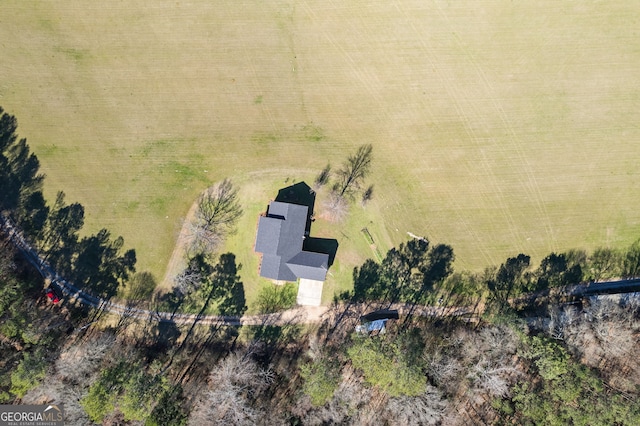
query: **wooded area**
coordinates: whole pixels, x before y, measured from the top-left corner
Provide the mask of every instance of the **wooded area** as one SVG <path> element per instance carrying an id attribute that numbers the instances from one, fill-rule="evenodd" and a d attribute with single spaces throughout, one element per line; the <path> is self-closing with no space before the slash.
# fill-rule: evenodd
<path id="1" fill-rule="evenodd" d="M 243 327 L 178 326 L 170 323 L 134 321 L 109 326 L 105 323 L 92 325 L 93 313 L 78 306 L 54 307 L 43 297 L 38 277 L 4 239 L 0 254 L 2 306 L 0 382 L 2 403 L 31 403 L 64 402 L 69 424 L 118 423 L 170 425 L 189 424 L 418 424 L 637 424 L 640 419 L 638 397 L 640 366 L 635 355 L 640 331 L 640 303 L 637 298 L 603 298 L 586 300 L 580 305 L 549 305 L 522 316 L 510 310 L 489 314 L 477 324 L 444 315 L 432 317 L 405 317 L 387 323 L 386 334 L 367 336 L 353 332 L 360 315 L 386 305 L 378 303 L 336 305 L 322 323 L 306 329 L 299 325 Z M 277 299 L 276 295 L 265 299 L 265 304 Z"/>

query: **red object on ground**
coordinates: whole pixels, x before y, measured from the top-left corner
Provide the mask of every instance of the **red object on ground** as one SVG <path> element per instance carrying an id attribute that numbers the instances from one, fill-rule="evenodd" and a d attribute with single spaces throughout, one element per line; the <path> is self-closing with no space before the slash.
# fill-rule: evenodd
<path id="1" fill-rule="evenodd" d="M 53 289 L 49 288 L 46 294 L 46 295 L 49 300 L 50 301 L 55 304 L 57 304 L 59 301 L 60 300 L 58 296 Z"/>

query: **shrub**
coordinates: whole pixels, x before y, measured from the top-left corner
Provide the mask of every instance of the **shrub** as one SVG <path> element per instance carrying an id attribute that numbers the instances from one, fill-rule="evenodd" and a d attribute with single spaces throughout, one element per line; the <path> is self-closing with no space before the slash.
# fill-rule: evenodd
<path id="1" fill-rule="evenodd" d="M 268 285 L 263 287 L 258 296 L 257 302 L 258 312 L 262 314 L 278 312 L 295 306 L 297 294 L 297 285 L 293 283 L 288 283 L 282 286 Z"/>
<path id="2" fill-rule="evenodd" d="M 300 374 L 304 381 L 303 390 L 304 394 L 310 397 L 311 403 L 315 406 L 321 406 L 328 402 L 332 397 L 339 383 L 340 373 L 339 368 L 325 359 L 320 359 L 308 364 L 300 366 Z"/>
<path id="3" fill-rule="evenodd" d="M 417 366 L 412 365 L 405 360 L 397 345 L 385 343 L 383 340 L 364 338 L 355 342 L 355 344 L 346 351 L 354 367 L 363 371 L 365 381 L 371 385 L 379 387 L 393 397 L 405 395 L 410 396 L 417 396 L 425 391 L 427 383 L 426 377 Z"/>
<path id="4" fill-rule="evenodd" d="M 11 392 L 18 397 L 21 398 L 31 389 L 35 388 L 46 375 L 46 363 L 44 357 L 39 351 L 33 354 L 25 353 L 22 360 L 16 369 L 11 375 Z"/>

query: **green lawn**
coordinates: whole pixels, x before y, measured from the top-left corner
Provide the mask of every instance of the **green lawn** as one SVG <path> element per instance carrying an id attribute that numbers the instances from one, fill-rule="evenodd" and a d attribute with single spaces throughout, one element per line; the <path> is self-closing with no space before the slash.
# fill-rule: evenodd
<path id="1" fill-rule="evenodd" d="M 344 222 L 334 223 L 321 217 L 323 211 L 322 202 L 328 191 L 324 188 L 318 192 L 315 204 L 316 219 L 311 226 L 310 237 L 333 239 L 338 240 L 338 249 L 335 261 L 331 267 L 323 288 L 323 302 L 330 302 L 335 294 L 352 288 L 352 272 L 354 267 L 360 265 L 365 257 L 375 257 L 360 229 L 367 227 L 375 237 L 377 245 L 385 252 L 391 247 L 391 242 L 380 222 L 375 222 L 380 213 L 371 204 L 364 208 L 358 203 L 351 206 L 350 214 Z M 261 285 L 272 285 L 270 280 L 259 277 L 259 256 L 253 251 L 259 215 L 266 211 L 268 203 L 276 198 L 278 190 L 302 181 L 312 184 L 314 175 L 303 175 L 303 179 L 296 178 L 295 170 L 290 174 L 284 171 L 285 179 L 281 178 L 279 173 L 254 173 L 244 180 L 236 182 L 241 188 L 240 195 L 244 212 L 239 221 L 237 233 L 229 238 L 223 250 L 233 252 L 242 266 L 240 273 L 244 282 L 248 305 L 252 308 Z"/>
<path id="2" fill-rule="evenodd" d="M 257 260 L 251 253 L 257 216 L 288 178 L 310 182 L 328 160 L 335 166 L 363 142 L 374 145 L 374 199 L 364 211 L 358 206 L 344 225 L 315 222 L 311 234 L 337 238 L 341 246 L 323 297 L 328 301 L 333 291 L 348 287 L 352 266 L 374 255 L 360 230 L 367 225 L 382 252 L 407 238 L 407 231 L 453 245 L 457 255 L 456 268 L 478 270 L 523 251 L 535 262 L 552 250 L 626 245 L 640 236 L 640 85 L 639 8 L 635 2 L 615 0 L 599 4 L 545 0 L 535 2 L 402 0 L 394 2 L 258 1 L 181 2 L 156 0 L 52 2 L 5 0 L 0 5 L 0 106 L 19 118 L 21 136 L 27 137 L 42 163 L 49 199 L 60 189 L 87 207 L 87 232 L 106 227 L 137 250 L 139 270 L 148 270 L 161 280 L 183 217 L 201 190 L 227 176 L 241 185 L 246 206 L 238 235 L 227 244 L 238 256 L 250 301 L 258 285 Z"/>

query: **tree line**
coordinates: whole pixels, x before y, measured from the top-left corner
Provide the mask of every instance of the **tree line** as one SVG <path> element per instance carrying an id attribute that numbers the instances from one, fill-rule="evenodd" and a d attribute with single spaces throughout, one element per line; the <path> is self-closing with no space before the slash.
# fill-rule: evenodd
<path id="1" fill-rule="evenodd" d="M 452 273 L 452 264 L 454 260 L 453 250 L 450 246 L 442 244 L 431 247 L 429 241 L 425 238 L 416 238 L 389 250 L 380 264 L 369 258 L 362 266 L 354 268 L 353 274 L 354 292 L 341 295 L 342 298 L 349 299 L 356 302 L 369 301 L 376 301 L 389 303 L 404 302 L 424 304 L 433 288 Z"/>
<path id="2" fill-rule="evenodd" d="M 85 212 L 84 207 L 78 203 L 67 204 L 63 191 L 58 193 L 55 201 L 52 206 L 45 200 L 42 190 L 44 179 L 37 156 L 31 152 L 26 138 L 18 138 L 16 117 L 8 114 L 0 107 L 0 213 L 14 222 L 43 257 L 59 274 L 92 293 L 103 298 L 113 297 L 117 291 L 135 272 L 136 257 L 135 250 L 131 249 L 123 252 L 124 241 L 121 236 L 113 239 L 107 229 L 100 230 L 97 234 L 80 237 L 80 232 L 84 224 Z"/>
<path id="3" fill-rule="evenodd" d="M 389 303 L 401 302 L 466 306 L 477 304 L 481 300 L 485 300 L 493 307 L 500 309 L 509 306 L 510 300 L 526 294 L 530 294 L 553 288 L 606 280 L 640 277 L 640 238 L 625 249 L 597 248 L 591 253 L 581 250 L 572 250 L 562 253 L 552 253 L 543 258 L 537 267 L 532 266 L 530 256 L 523 254 L 508 258 L 501 265 L 489 267 L 478 273 L 465 271 L 457 272 L 453 270 L 454 252 L 451 246 L 442 243 L 432 247 L 425 237 L 411 240 L 389 250 L 380 263 L 369 259 L 353 270 L 354 291 L 339 295 L 339 299 L 357 302 L 370 301 Z"/>
<path id="4" fill-rule="evenodd" d="M 12 342 L 23 346 L 20 353 L 5 341 L 0 346 L 0 395 L 5 402 L 35 403 L 42 400 L 64 402 L 68 423 L 175 425 L 195 424 L 426 424 L 608 424 L 635 425 L 640 419 L 637 388 L 640 384 L 640 369 L 635 354 L 640 315 L 637 302 L 621 300 L 561 306 L 540 314 L 535 323 L 505 313 L 483 319 L 478 325 L 453 319 L 414 317 L 404 321 L 388 322 L 386 334 L 370 337 L 354 333 L 362 305 L 335 305 L 320 326 L 305 331 L 296 326 L 216 327 L 197 329 L 146 322 L 114 328 L 93 328 L 87 333 L 64 333 L 69 323 L 82 324 L 85 318 L 61 319 L 60 310 L 45 311 L 29 304 L 27 296 L 21 305 L 24 322 L 10 326 L 3 322 L 0 329 L 5 337 L 12 330 L 18 330 Z M 418 252 L 415 283 L 426 281 L 418 275 L 429 273 L 436 257 L 423 241 L 412 249 L 397 247 L 404 257 Z M 0 258 L 0 272 L 2 279 L 19 279 L 12 254 Z M 230 259 L 226 268 L 204 272 L 233 281 Z M 369 310 L 386 305 L 371 303 Z"/>

